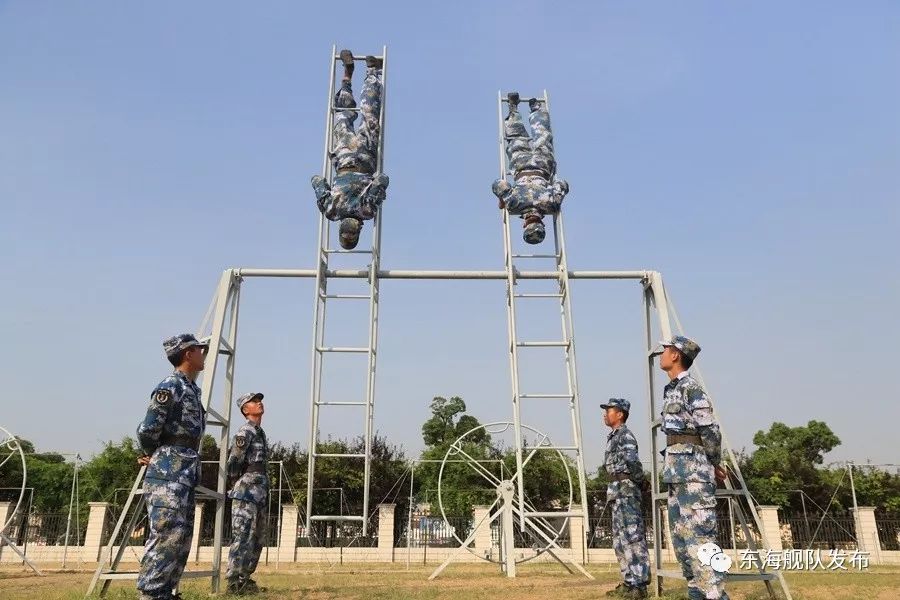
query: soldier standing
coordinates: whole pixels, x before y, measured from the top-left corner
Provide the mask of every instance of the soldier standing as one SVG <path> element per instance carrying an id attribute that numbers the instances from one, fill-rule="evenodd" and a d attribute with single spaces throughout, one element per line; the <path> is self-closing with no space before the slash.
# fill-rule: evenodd
<path id="1" fill-rule="evenodd" d="M 137 437 L 144 454 L 137 462 L 147 467 L 143 484 L 149 522 L 149 533 L 137 583 L 142 600 L 179 598 L 177 588 L 188 558 L 193 533 L 195 504 L 194 491 L 200 480 L 201 461 L 198 452 L 206 421 L 205 411 L 201 401 L 201 390 L 194 381 L 204 367 L 207 344 L 199 341 L 191 334 L 181 334 L 165 340 L 163 344 L 166 356 L 176 370 L 156 386 L 151 395 L 151 401 L 145 417 L 137 429 Z"/>
<path id="2" fill-rule="evenodd" d="M 713 413 L 711 402 L 700 384 L 687 372 L 701 349 L 697 343 L 685 336 L 677 336 L 661 343 L 660 368 L 668 374 L 670 381 L 665 387 L 662 414 L 662 429 L 666 436 L 666 444 L 663 480 L 668 486 L 668 514 L 674 551 L 687 581 L 690 600 L 727 599 L 723 575 L 702 564 L 697 555 L 699 545 L 716 542 L 716 483 L 725 479 L 725 472 L 721 465 L 721 434 Z"/>
<path id="3" fill-rule="evenodd" d="M 366 56 L 367 71 L 363 86 L 359 112 L 353 94 L 351 84 L 355 65 L 352 51 L 344 49 L 340 52 L 344 73 L 341 86 L 334 99 L 335 107 L 339 108 L 334 117 L 333 132 L 333 164 L 335 176 L 331 187 L 322 176 L 314 176 L 311 181 L 320 211 L 331 221 L 340 221 L 339 242 L 344 249 L 353 249 L 357 245 L 363 221 L 374 218 L 385 197 L 389 179 L 386 175 L 377 172 L 380 143 L 380 119 L 383 96 L 383 60 L 372 56 Z M 357 131 L 353 127 L 360 111 L 364 120 Z"/>
<path id="4" fill-rule="evenodd" d="M 608 434 L 605 458 L 605 468 L 610 479 L 607 490 L 608 501 L 612 501 L 613 546 L 624 581 L 606 595 L 638 599 L 646 598 L 649 579 L 649 557 L 642 511 L 642 490 L 644 481 L 644 473 L 639 457 L 636 438 L 626 424 L 630 410 L 630 403 L 627 399 L 611 398 L 600 407 L 605 409 L 604 422 L 613 430 Z"/>
<path id="5" fill-rule="evenodd" d="M 256 570 L 263 544 L 265 529 L 265 508 L 269 487 L 267 471 L 268 447 L 266 436 L 261 426 L 264 409 L 262 393 L 248 393 L 237 399 L 237 406 L 248 421 L 236 432 L 229 456 L 227 466 L 229 476 L 238 478 L 228 495 L 231 499 L 232 531 L 232 542 L 229 555 L 227 574 L 229 592 L 239 595 L 263 591 L 251 577 Z"/>

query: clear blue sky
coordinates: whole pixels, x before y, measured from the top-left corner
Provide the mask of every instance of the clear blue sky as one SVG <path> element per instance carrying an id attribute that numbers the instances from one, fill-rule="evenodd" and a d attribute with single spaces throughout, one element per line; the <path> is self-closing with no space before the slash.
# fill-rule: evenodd
<path id="1" fill-rule="evenodd" d="M 133 434 L 153 386 L 168 372 L 160 340 L 198 326 L 223 267 L 312 267 L 317 216 L 309 178 L 321 168 L 328 53 L 333 42 L 366 54 L 390 46 L 389 103 L 385 166 L 392 180 L 385 208 L 383 259 L 385 268 L 502 269 L 499 216 L 489 187 L 497 172 L 496 90 L 550 91 L 560 174 L 572 184 L 565 208 L 571 267 L 578 269 L 659 269 L 691 334 L 703 347 L 701 361 L 726 432 L 738 449 L 777 419 L 792 425 L 824 419 L 844 442 L 827 460 L 897 462 L 898 384 L 900 213 L 900 8 L 892 2 L 690 3 L 547 2 L 361 3 L 340 3 L 0 2 L 0 250 L 4 273 L 0 306 L 4 426 L 50 450 L 93 452 L 105 441 Z M 416 453 L 432 395 L 461 395 L 482 421 L 511 418 L 503 284 L 384 281 L 375 426 Z M 247 280 L 244 286 L 237 391 L 264 390 L 268 401 L 266 428 L 275 440 L 306 439 L 312 282 Z M 573 287 L 588 464 L 599 464 L 605 437 L 598 404 L 612 395 L 635 400 L 632 423 L 648 457 L 640 340 L 640 292 L 636 283 L 576 282 Z M 333 399 L 352 399 L 362 387 L 360 358 L 325 383 Z M 364 321 L 336 312 L 329 324 L 329 344 L 355 344 L 364 338 Z M 525 420 L 558 435 L 567 429 L 561 415 L 526 410 Z M 363 421 L 325 418 L 322 433 L 355 434 Z M 522 336 L 557 332 L 555 311 Z M 559 377 L 554 362 L 534 386 L 546 392 Z"/>

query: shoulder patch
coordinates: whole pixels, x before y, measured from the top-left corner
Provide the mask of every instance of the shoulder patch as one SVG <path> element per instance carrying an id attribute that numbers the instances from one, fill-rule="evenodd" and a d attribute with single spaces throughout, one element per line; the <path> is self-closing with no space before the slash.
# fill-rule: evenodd
<path id="1" fill-rule="evenodd" d="M 238 448 L 242 448 L 246 446 L 247 442 L 247 441 L 246 437 L 242 436 L 236 436 L 235 441 L 236 445 Z"/>
<path id="2" fill-rule="evenodd" d="M 159 389 L 154 392 L 153 399 L 157 404 L 163 405 L 167 403 L 172 397 L 171 391 L 167 389 Z"/>

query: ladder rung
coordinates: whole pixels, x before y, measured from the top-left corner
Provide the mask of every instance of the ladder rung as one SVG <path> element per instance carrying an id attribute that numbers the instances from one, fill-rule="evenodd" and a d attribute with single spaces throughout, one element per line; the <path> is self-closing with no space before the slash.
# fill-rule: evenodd
<path id="1" fill-rule="evenodd" d="M 341 401 L 336 402 L 317 402 L 316 404 L 319 406 L 366 406 L 368 402 L 359 402 Z"/>
<path id="2" fill-rule="evenodd" d="M 771 581 L 777 579 L 777 575 L 774 573 L 729 573 L 727 574 L 728 582 L 739 581 L 767 580 Z M 657 575 L 662 577 L 678 579 L 685 579 L 685 578 L 681 571 L 669 570 L 662 569 L 657 571 Z"/>
<path id="3" fill-rule="evenodd" d="M 515 346 L 522 347 L 568 347 L 571 343 L 568 341 L 541 341 L 539 342 L 517 342 Z"/>
<path id="4" fill-rule="evenodd" d="M 203 486 L 197 485 L 195 488 L 195 493 L 203 497 L 213 498 L 215 499 L 224 500 L 227 496 L 211 489 Z"/>
<path id="5" fill-rule="evenodd" d="M 314 457 L 319 458 L 365 458 L 367 454 L 363 453 L 314 453 Z"/>
<path id="6" fill-rule="evenodd" d="M 320 294 L 320 297 L 324 299 L 350 299 L 359 300 L 364 299 L 366 300 L 371 299 L 371 295 L 359 294 Z"/>
<path id="7" fill-rule="evenodd" d="M 361 111 L 361 107 L 344 107 L 332 106 L 332 110 L 340 112 L 341 111 L 354 111 L 356 112 Z"/>
<path id="8" fill-rule="evenodd" d="M 584 513 L 580 511 L 560 511 L 556 512 L 550 511 L 542 512 L 538 511 L 534 512 L 525 511 L 523 515 L 527 518 L 544 518 L 567 517 L 583 517 Z"/>
<path id="9" fill-rule="evenodd" d="M 359 250 L 355 249 L 351 250 L 343 249 L 333 249 L 327 248 L 323 251 L 326 253 L 335 254 L 370 254 L 373 252 L 370 250 Z"/>
<path id="10" fill-rule="evenodd" d="M 652 421 L 651 422 L 651 426 L 653 429 L 658 428 L 662 426 L 662 420 L 660 419 L 656 419 Z"/>
<path id="11" fill-rule="evenodd" d="M 353 60 L 356 61 L 365 61 L 367 57 L 365 56 L 361 56 L 353 55 Z M 335 54 L 334 59 L 336 62 L 341 60 L 341 59 L 340 55 L 336 55 Z M 378 56 L 372 55 L 377 59 L 382 59 L 383 61 L 383 56 Z"/>
<path id="12" fill-rule="evenodd" d="M 314 515 L 310 517 L 310 521 L 357 521 L 361 522 L 365 520 L 363 516 L 345 515 Z"/>
<path id="13" fill-rule="evenodd" d="M 518 293 L 513 295 L 514 297 L 521 298 L 562 298 L 564 294 L 558 293 Z"/>
<path id="14" fill-rule="evenodd" d="M 515 258 L 526 258 L 530 259 L 551 258 L 559 258 L 559 255 L 555 254 L 513 254 L 512 257 Z"/>
<path id="15" fill-rule="evenodd" d="M 521 394 L 518 398 L 527 399 L 572 399 L 574 394 Z"/>
<path id="16" fill-rule="evenodd" d="M 208 427 L 209 425 L 216 426 L 225 426 L 225 423 L 221 421 L 212 419 L 207 419 L 206 424 Z"/>
<path id="17" fill-rule="evenodd" d="M 520 97 L 520 103 L 527 103 L 532 100 L 536 100 L 542 103 L 546 101 L 542 98 L 528 98 Z M 500 99 L 504 103 L 508 103 L 508 97 L 504 97 Z"/>
<path id="18" fill-rule="evenodd" d="M 368 353 L 370 348 L 362 347 L 317 347 L 316 350 L 320 352 L 348 353 Z"/>

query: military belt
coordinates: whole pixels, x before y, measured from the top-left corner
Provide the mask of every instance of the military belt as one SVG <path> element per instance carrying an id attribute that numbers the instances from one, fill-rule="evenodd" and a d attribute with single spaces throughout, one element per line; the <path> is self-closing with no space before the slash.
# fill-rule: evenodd
<path id="1" fill-rule="evenodd" d="M 160 441 L 160 445 L 166 445 L 177 446 L 198 450 L 200 439 L 192 436 L 182 435 L 162 435 Z"/>
<path id="2" fill-rule="evenodd" d="M 344 167 L 346 168 L 341 168 L 337 170 L 337 174 L 355 173 L 368 174 L 373 174 L 359 167 Z"/>
<path id="3" fill-rule="evenodd" d="M 538 176 L 543 178 L 548 179 L 548 177 L 544 172 L 537 170 L 528 170 L 526 171 L 521 171 L 516 173 L 516 177 L 531 176 Z"/>
<path id="4" fill-rule="evenodd" d="M 702 445 L 702 440 L 698 434 L 666 434 L 667 447 L 676 444 L 689 444 Z"/>
<path id="5" fill-rule="evenodd" d="M 262 463 L 253 463 L 248 465 L 244 473 L 266 473 L 266 465 Z"/>
<path id="6" fill-rule="evenodd" d="M 631 480 L 630 474 L 624 473 L 614 473 L 609 476 L 611 481 L 620 481 Z"/>

